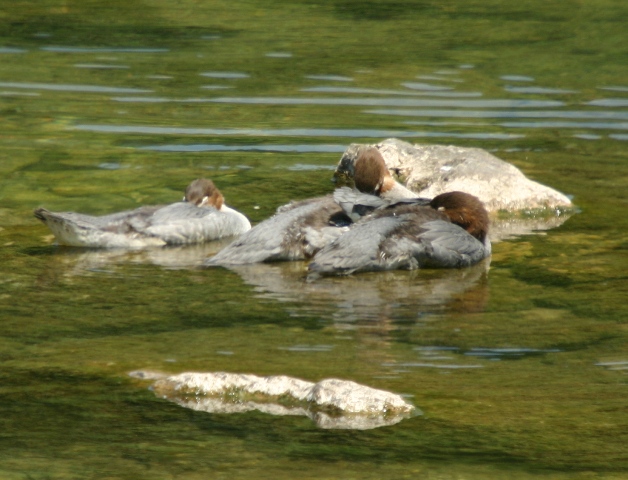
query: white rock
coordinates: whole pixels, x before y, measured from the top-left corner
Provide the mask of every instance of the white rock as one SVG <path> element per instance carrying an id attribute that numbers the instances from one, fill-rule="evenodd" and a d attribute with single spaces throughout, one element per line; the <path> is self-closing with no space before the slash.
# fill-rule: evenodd
<path id="1" fill-rule="evenodd" d="M 416 408 L 398 395 L 366 386 L 350 381 L 335 379 L 326 379 L 317 384 L 286 376 L 259 377 L 254 375 L 219 372 L 211 373 L 188 372 L 168 377 L 151 372 L 136 371 L 129 374 L 138 379 L 157 379 L 152 387 L 156 393 L 187 408 L 215 413 L 237 413 L 256 410 L 275 415 L 305 415 L 311 418 L 322 428 L 369 429 L 396 423 L 416 412 Z M 246 395 L 255 397 L 252 401 Z"/>
<path id="2" fill-rule="evenodd" d="M 307 399 L 320 406 L 329 407 L 334 407 L 342 411 L 352 413 L 377 413 L 400 412 L 409 412 L 412 408 L 402 397 L 383 390 L 379 390 L 350 381 L 335 379 L 326 379 L 319 382 L 312 387 Z"/>
<path id="3" fill-rule="evenodd" d="M 489 211 L 505 210 L 511 212 L 524 210 L 547 209 L 553 210 L 569 208 L 573 205 L 567 196 L 551 188 L 526 178 L 521 171 L 512 165 L 479 148 L 467 148 L 452 146 L 411 144 L 397 139 L 388 139 L 372 146 L 379 149 L 389 169 L 404 178 L 406 186 L 420 196 L 431 198 L 445 192 L 459 190 L 475 195 L 481 200 Z M 357 152 L 365 145 L 353 144 L 348 147 L 341 160 L 357 157 Z"/>

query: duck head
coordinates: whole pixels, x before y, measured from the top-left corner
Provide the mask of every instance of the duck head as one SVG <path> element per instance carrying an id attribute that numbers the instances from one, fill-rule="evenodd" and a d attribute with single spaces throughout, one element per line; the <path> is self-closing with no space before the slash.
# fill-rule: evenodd
<path id="1" fill-rule="evenodd" d="M 463 228 L 470 234 L 479 240 L 484 243 L 488 234 L 489 222 L 489 216 L 482 202 L 476 197 L 467 193 L 456 191 L 441 194 L 435 197 L 430 203 L 431 207 L 446 214 L 449 218 L 451 222 Z"/>
<path id="2" fill-rule="evenodd" d="M 363 193 L 390 198 L 407 198 L 416 197 L 416 194 L 407 189 L 393 178 L 387 166 L 383 157 L 377 148 L 373 147 L 365 147 L 359 149 L 356 155 L 347 155 L 343 156 L 335 172 L 334 177 L 335 181 L 349 180 L 357 190 Z"/>
<path id="3" fill-rule="evenodd" d="M 188 202 L 200 207 L 205 206 L 210 206 L 220 210 L 224 202 L 224 197 L 216 187 L 212 181 L 207 179 L 201 178 L 203 179 L 197 179 L 190 183 L 186 189 L 185 194 L 184 201 Z"/>

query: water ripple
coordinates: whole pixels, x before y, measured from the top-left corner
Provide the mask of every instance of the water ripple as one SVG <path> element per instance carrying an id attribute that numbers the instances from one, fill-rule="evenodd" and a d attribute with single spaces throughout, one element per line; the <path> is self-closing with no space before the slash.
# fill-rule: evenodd
<path id="1" fill-rule="evenodd" d="M 284 52 L 270 52 L 265 54 L 266 57 L 275 58 L 290 58 L 293 56 L 292 53 Z"/>
<path id="2" fill-rule="evenodd" d="M 70 84 L 57 84 L 39 83 L 17 82 L 0 82 L 0 87 L 30 89 L 60 91 L 83 92 L 106 93 L 149 93 L 153 91 L 145 89 L 129 88 L 101 86 Z"/>
<path id="3" fill-rule="evenodd" d="M 588 105 L 606 107 L 628 107 L 628 99 L 616 98 L 608 98 L 606 99 L 599 99 L 588 102 L 585 104 Z"/>
<path id="4" fill-rule="evenodd" d="M 610 86 L 606 87 L 598 87 L 598 89 L 603 90 L 621 92 L 628 92 L 628 87 L 620 86 Z"/>
<path id="5" fill-rule="evenodd" d="M 621 130 L 628 130 L 628 122 L 562 122 L 558 121 L 552 122 L 546 122 L 541 121 L 537 122 L 505 122 L 497 124 L 502 127 L 513 128 L 581 128 L 598 129 Z M 411 122 L 405 122 L 408 124 L 414 124 Z"/>
<path id="6" fill-rule="evenodd" d="M 63 46 L 45 46 L 40 48 L 41 50 L 46 51 L 60 53 L 100 53 L 104 52 L 127 53 L 162 53 L 171 51 L 165 48 L 137 48 L 115 47 L 85 47 Z"/>
<path id="7" fill-rule="evenodd" d="M 145 134 L 168 135 L 224 136 L 253 136 L 257 137 L 264 136 L 337 137 L 363 138 L 396 137 L 444 137 L 490 139 L 513 139 L 525 137 L 521 135 L 496 133 L 462 133 L 440 132 L 427 132 L 392 130 L 366 129 L 328 129 L 306 128 L 284 129 L 237 129 L 165 127 L 85 124 L 69 127 L 69 129 L 107 133 Z M 161 148 L 186 148 L 190 146 L 164 146 Z M 215 146 L 206 146 L 210 149 Z"/>
<path id="8" fill-rule="evenodd" d="M 533 82 L 534 78 L 533 77 L 517 75 L 505 75 L 500 77 L 500 79 L 508 81 L 529 82 Z"/>
<path id="9" fill-rule="evenodd" d="M 460 83 L 465 81 L 464 80 L 457 78 L 451 78 L 440 76 L 424 75 L 420 75 L 415 78 L 423 80 L 439 81 L 454 82 Z M 456 73 L 458 72 L 453 72 Z"/>
<path id="10" fill-rule="evenodd" d="M 127 69 L 130 67 L 128 66 L 124 65 L 120 65 L 98 64 L 76 64 L 73 66 L 77 68 L 94 69 Z"/>
<path id="11" fill-rule="evenodd" d="M 352 82 L 354 78 L 344 76 L 334 75 L 306 75 L 305 78 L 316 80 L 337 81 L 348 82 Z"/>
<path id="12" fill-rule="evenodd" d="M 9 47 L 0 47 L 0 54 L 15 54 L 24 53 L 28 51 L 29 50 L 19 48 Z"/>
<path id="13" fill-rule="evenodd" d="M 471 364 L 468 365 L 464 364 L 439 364 L 435 363 L 413 362 L 406 362 L 402 363 L 385 363 L 381 366 L 390 367 L 419 367 L 426 368 L 449 369 L 468 369 L 483 368 L 483 365 Z"/>
<path id="14" fill-rule="evenodd" d="M 511 86 L 507 86 L 503 88 L 509 92 L 517 93 L 532 94 L 574 94 L 579 92 L 575 90 L 558 89 L 539 87 L 523 87 Z"/>
<path id="15" fill-rule="evenodd" d="M 170 152 L 221 152 L 242 151 L 277 152 L 316 153 L 343 153 L 346 149 L 346 145 L 332 145 L 328 144 L 324 145 L 242 145 L 221 145 L 196 144 L 192 145 L 156 145 L 140 147 L 139 150 L 144 150 Z M 334 165 L 331 169 L 335 169 Z"/>
<path id="16" fill-rule="evenodd" d="M 609 119 L 628 120 L 628 112 L 598 111 L 573 111 L 563 110 L 519 111 L 471 110 L 434 110 L 424 109 L 420 110 L 402 109 L 378 109 L 376 110 L 367 110 L 366 113 L 384 115 L 406 116 L 429 117 L 479 118 L 563 118 L 576 119 L 580 118 L 585 119 Z"/>
<path id="17" fill-rule="evenodd" d="M 430 99 L 408 99 L 386 98 L 301 98 L 279 97 L 218 97 L 206 100 L 215 103 L 256 104 L 291 105 L 338 105 L 361 106 L 392 106 L 415 107 L 447 107 L 470 108 L 536 108 L 565 106 L 564 102 L 552 100 L 501 99 L 465 100 Z"/>
<path id="18" fill-rule="evenodd" d="M 211 78 L 232 79 L 241 79 L 250 77 L 250 75 L 245 73 L 239 72 L 205 72 L 199 74 L 199 75 Z"/>
<path id="19" fill-rule="evenodd" d="M 418 96 L 451 97 L 482 97 L 482 92 L 467 92 L 445 91 L 437 91 L 411 92 L 403 90 L 395 90 L 347 87 L 320 86 L 300 89 L 304 92 L 327 93 L 369 94 L 384 95 Z"/>
<path id="20" fill-rule="evenodd" d="M 464 355 L 469 356 L 481 357 L 493 359 L 506 358 L 518 358 L 533 355 L 540 355 L 546 353 L 558 353 L 562 351 L 558 349 L 545 349 L 523 348 L 472 348 L 468 351 L 464 352 Z"/>
<path id="21" fill-rule="evenodd" d="M 449 86 L 441 86 L 424 83 L 406 82 L 401 84 L 403 86 L 410 89 L 417 90 L 436 91 L 453 90 L 453 87 Z"/>

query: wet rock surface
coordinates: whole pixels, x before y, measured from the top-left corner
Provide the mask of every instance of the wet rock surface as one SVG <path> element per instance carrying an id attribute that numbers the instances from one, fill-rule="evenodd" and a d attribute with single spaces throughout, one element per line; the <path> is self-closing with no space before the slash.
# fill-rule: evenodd
<path id="1" fill-rule="evenodd" d="M 431 198 L 442 193 L 452 191 L 463 191 L 476 196 L 483 202 L 488 210 L 493 212 L 503 210 L 510 212 L 540 209 L 566 209 L 574 207 L 566 195 L 551 188 L 529 179 L 517 168 L 482 149 L 453 146 L 412 144 L 392 138 L 371 146 L 378 148 L 391 172 L 404 179 L 404 184 L 419 196 Z M 343 155 L 341 162 L 356 158 L 359 151 L 367 145 L 351 144 Z"/>
<path id="2" fill-rule="evenodd" d="M 207 373 L 188 372 L 172 376 L 168 376 L 153 372 L 138 371 L 129 373 L 132 377 L 144 380 L 155 380 L 152 388 L 156 394 L 187 408 L 213 413 L 240 413 L 255 410 L 274 415 L 296 415 L 309 416 L 320 428 L 335 429 L 369 429 L 394 424 L 412 415 L 418 415 L 418 410 L 399 395 L 365 386 L 352 381 L 336 379 L 327 379 L 314 383 L 286 376 L 274 376 L 260 377 L 255 375 L 219 372 Z"/>

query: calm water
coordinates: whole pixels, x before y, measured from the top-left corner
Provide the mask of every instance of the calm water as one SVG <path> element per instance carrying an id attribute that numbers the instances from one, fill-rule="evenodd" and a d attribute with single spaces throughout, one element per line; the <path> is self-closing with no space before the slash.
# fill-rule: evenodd
<path id="1" fill-rule="evenodd" d="M 628 478 L 628 284 L 627 280 L 628 98 L 627 6 L 617 1 L 519 2 L 352 1 L 204 2 L 39 0 L 0 4 L 0 333 L 0 477 L 10 479 L 95 478 L 119 479 L 294 478 L 418 478 L 433 479 Z M 98 214 L 178 200 L 191 178 L 211 176 L 230 202 L 257 223 L 287 201 L 331 192 L 332 168 L 350 142 L 373 142 L 394 136 L 408 141 L 483 147 L 518 166 L 530 177 L 573 196 L 581 212 L 556 229 L 495 244 L 491 262 L 465 271 L 392 272 L 305 283 L 301 264 L 252 266 L 231 270 L 195 268 L 219 245 L 140 252 L 97 252 L 55 247 L 49 231 L 31 215 L 36 206 Z M 276 417 L 259 413 L 221 415 L 190 411 L 155 396 L 145 383 L 127 376 L 132 370 L 234 372 L 289 375 L 311 381 L 337 376 L 406 395 L 424 413 L 393 426 L 367 431 L 321 430 L 305 417 Z"/>

